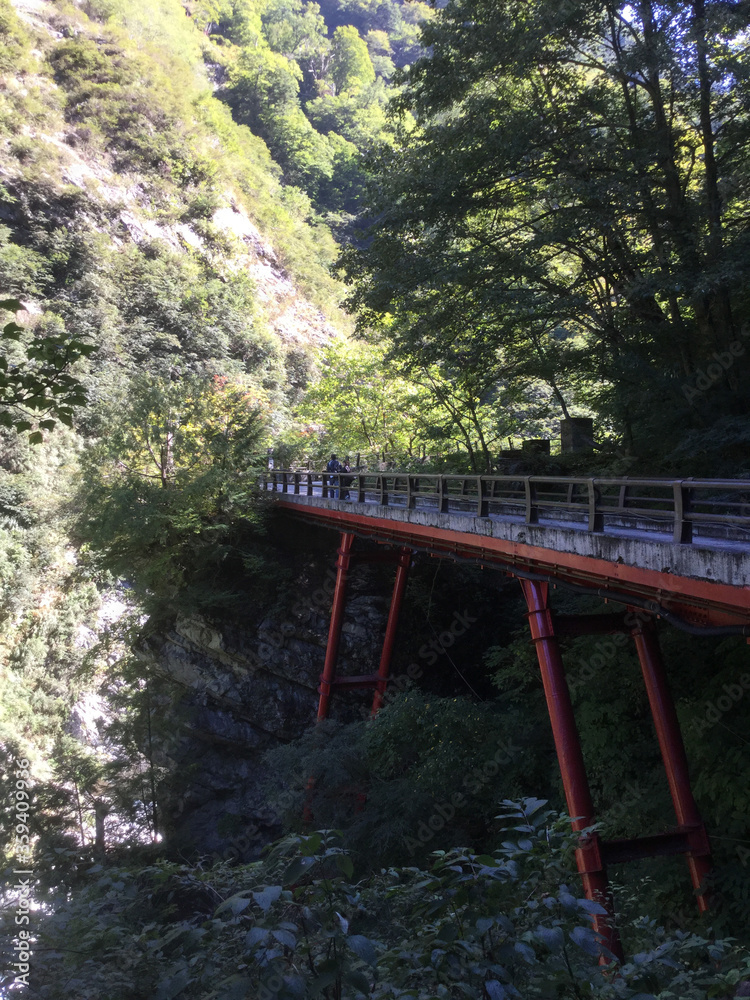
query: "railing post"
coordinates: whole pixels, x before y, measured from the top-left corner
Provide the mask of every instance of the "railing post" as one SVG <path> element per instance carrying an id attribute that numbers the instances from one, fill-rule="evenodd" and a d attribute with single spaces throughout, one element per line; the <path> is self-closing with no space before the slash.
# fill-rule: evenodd
<path id="1" fill-rule="evenodd" d="M 366 498 L 365 495 L 364 480 L 364 476 L 361 474 L 357 474 L 357 495 L 359 503 L 364 503 Z"/>
<path id="2" fill-rule="evenodd" d="M 691 507 L 692 489 L 683 481 L 673 482 L 674 510 L 674 527 L 673 542 L 678 543 L 691 543 L 693 539 L 693 525 L 688 516 Z"/>
<path id="3" fill-rule="evenodd" d="M 326 473 L 321 473 L 321 496 L 327 499 L 329 495 L 329 485 L 328 487 L 329 475 Z"/>
<path id="4" fill-rule="evenodd" d="M 380 504 L 384 506 L 388 506 L 388 496 L 386 480 L 386 474 L 381 474 L 379 478 L 380 492 Z"/>
<path id="5" fill-rule="evenodd" d="M 286 471 L 281 472 L 281 490 L 282 494 L 286 494 L 288 491 L 288 475 Z"/>
<path id="6" fill-rule="evenodd" d="M 629 485 L 623 482 L 620 487 L 619 498 L 618 505 L 620 509 L 620 513 L 623 515 L 627 505 Z"/>
<path id="7" fill-rule="evenodd" d="M 484 499 L 484 492 L 483 487 L 484 485 L 482 476 L 477 476 L 477 489 L 478 493 L 477 502 L 477 516 L 481 518 L 486 515 L 488 508 L 487 504 Z"/>
<path id="8" fill-rule="evenodd" d="M 595 481 L 592 477 L 587 483 L 589 508 L 588 513 L 588 532 L 601 532 L 604 530 L 603 517 L 603 512 L 597 509 L 597 489 Z"/>
<path id="9" fill-rule="evenodd" d="M 412 493 L 412 479 L 411 475 L 406 475 L 406 505 L 407 509 L 411 509 L 414 503 L 414 499 Z"/>
<path id="10" fill-rule="evenodd" d="M 293 473 L 294 485 L 294 495 L 300 495 L 300 488 L 301 476 L 299 472 Z"/>
<path id="11" fill-rule="evenodd" d="M 446 491 L 446 484 L 443 475 L 438 475 L 437 480 L 438 508 L 440 513 L 447 513 L 448 511 L 449 497 Z"/>
<path id="12" fill-rule="evenodd" d="M 538 507 L 536 505 L 537 494 L 536 489 L 536 485 L 527 475 L 524 479 L 526 507 L 525 514 L 525 519 L 527 524 L 537 524 L 539 517 Z"/>
<path id="13" fill-rule="evenodd" d="M 314 496 L 314 491 L 313 476 L 312 472 L 308 472 L 306 477 L 307 481 L 307 496 Z"/>

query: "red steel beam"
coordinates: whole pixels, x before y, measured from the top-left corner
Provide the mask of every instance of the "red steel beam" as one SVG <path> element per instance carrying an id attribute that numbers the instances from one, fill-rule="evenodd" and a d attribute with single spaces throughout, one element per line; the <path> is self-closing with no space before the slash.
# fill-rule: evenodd
<path id="1" fill-rule="evenodd" d="M 384 641 L 379 666 L 377 683 L 372 705 L 371 716 L 375 716 L 382 706 L 387 685 L 398 623 L 403 597 L 405 591 L 412 554 L 409 549 L 403 548 L 399 553 L 395 579 Z"/>
<path id="2" fill-rule="evenodd" d="M 339 530 L 349 531 L 444 556 L 500 564 L 504 567 L 545 575 L 592 589 L 605 588 L 650 600 L 654 600 L 701 625 L 750 625 L 750 588 L 714 582 L 618 563 L 595 557 L 557 551 L 514 541 L 408 522 L 403 522 L 335 509 L 321 508 L 280 499 L 275 502 L 282 508 L 306 519 L 322 523 Z"/>
<path id="3" fill-rule="evenodd" d="M 337 571 L 323 672 L 321 676 L 320 697 L 317 718 L 318 722 L 327 718 L 333 680 L 335 676 L 345 605 L 348 574 L 355 535 L 349 532 L 342 532 L 337 562 Z"/>
<path id="4" fill-rule="evenodd" d="M 709 908 L 705 883 L 712 866 L 707 835 L 691 787 L 687 757 L 673 700 L 668 684 L 658 641 L 653 625 L 644 622 L 632 630 L 644 679 L 662 757 L 678 824 L 689 831 L 692 849 L 686 856 L 693 886 L 696 891 L 699 911 L 704 912 Z"/>
<path id="5" fill-rule="evenodd" d="M 557 638 L 554 632 L 552 617 L 548 602 L 548 584 L 520 579 L 528 610 L 528 620 L 540 667 L 567 804 L 574 831 L 579 832 L 594 824 L 594 810 L 578 732 Z M 576 859 L 586 897 L 603 905 L 607 910 L 607 916 L 594 915 L 592 919 L 595 932 L 600 935 L 603 945 L 622 961 L 623 956 L 614 917 L 606 870 L 601 860 L 596 837 L 587 834 L 576 851 Z"/>

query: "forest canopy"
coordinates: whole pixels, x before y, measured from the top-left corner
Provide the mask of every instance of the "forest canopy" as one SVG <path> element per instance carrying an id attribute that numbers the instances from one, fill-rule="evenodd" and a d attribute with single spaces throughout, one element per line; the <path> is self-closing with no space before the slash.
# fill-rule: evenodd
<path id="1" fill-rule="evenodd" d="M 393 355 L 413 365 L 428 359 L 483 370 L 497 365 L 508 380 L 540 379 L 570 402 L 589 405 L 631 453 L 644 457 L 710 453 L 729 467 L 743 455 L 748 438 L 747 355 L 748 289 L 748 41 L 746 5 L 727 3 L 519 3 L 454 0 L 423 26 L 426 54 L 408 70 L 393 106 L 394 141 L 372 157 L 368 241 L 345 252 L 344 262 L 361 328 L 380 327 L 393 342 Z"/>

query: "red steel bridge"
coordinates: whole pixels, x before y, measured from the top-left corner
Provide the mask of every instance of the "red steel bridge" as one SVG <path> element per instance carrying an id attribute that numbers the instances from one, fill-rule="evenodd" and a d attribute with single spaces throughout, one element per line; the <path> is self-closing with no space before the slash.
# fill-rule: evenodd
<path id="1" fill-rule="evenodd" d="M 700 912 L 709 907 L 710 843 L 691 789 L 687 758 L 654 626 L 658 618 L 697 635 L 743 635 L 750 641 L 750 482 L 731 480 L 610 479 L 526 476 L 449 476 L 395 473 L 354 474 L 272 471 L 261 482 L 279 507 L 293 516 L 337 531 L 340 536 L 336 581 L 325 661 L 321 677 L 318 719 L 326 718 L 333 692 L 372 688 L 374 714 L 381 708 L 387 687 L 398 619 L 412 557 L 418 552 L 493 568 L 518 579 L 525 599 L 531 638 L 536 648 L 568 809 L 575 831 L 581 832 L 576 861 L 586 896 L 604 903 L 609 916 L 593 918 L 605 949 L 621 957 L 608 888 L 607 865 L 653 856 L 685 854 Z M 605 840 L 589 830 L 596 818 L 559 644 L 560 636 L 630 633 L 638 654 L 677 821 L 668 831 L 630 839 Z M 336 675 L 349 571 L 361 559 L 392 561 L 397 569 L 378 673 L 356 677 Z M 625 606 L 625 612 L 578 615 L 556 615 L 550 604 L 550 586 L 563 586 Z M 357 538 L 367 538 L 382 544 L 379 553 L 357 551 Z"/>

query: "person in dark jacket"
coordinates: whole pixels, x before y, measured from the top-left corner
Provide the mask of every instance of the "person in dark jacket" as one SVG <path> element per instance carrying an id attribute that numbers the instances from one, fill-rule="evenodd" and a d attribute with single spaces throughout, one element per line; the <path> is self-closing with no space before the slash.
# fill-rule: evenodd
<path id="1" fill-rule="evenodd" d="M 331 454 L 331 457 L 326 467 L 326 471 L 330 474 L 338 473 L 342 471 L 342 465 L 338 460 L 336 454 Z M 339 490 L 336 488 L 339 483 L 339 478 L 335 475 L 331 475 L 329 482 L 329 486 L 333 487 L 331 495 L 333 499 L 339 499 Z"/>
<path id="2" fill-rule="evenodd" d="M 342 499 L 349 500 L 350 499 L 350 493 L 348 487 L 352 484 L 353 478 L 351 475 L 344 475 L 341 477 L 342 495 Z M 348 455 L 344 460 L 342 471 L 345 473 L 351 473 L 351 462 Z"/>

